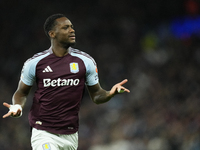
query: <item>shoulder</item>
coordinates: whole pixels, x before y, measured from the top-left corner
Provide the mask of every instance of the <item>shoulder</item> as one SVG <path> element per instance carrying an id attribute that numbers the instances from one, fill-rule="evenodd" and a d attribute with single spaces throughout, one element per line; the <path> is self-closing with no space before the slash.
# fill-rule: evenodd
<path id="1" fill-rule="evenodd" d="M 34 64 L 38 62 L 42 59 L 46 57 L 51 54 L 49 50 L 50 49 L 43 51 L 35 54 L 30 58 L 25 61 L 25 64 Z"/>
<path id="2" fill-rule="evenodd" d="M 96 64 L 96 63 L 94 59 L 93 60 L 93 56 L 92 58 L 89 54 L 78 49 L 72 48 L 70 48 L 70 55 L 77 57 L 78 57 L 84 61 L 85 63 L 85 61 L 89 62 L 87 61 L 94 63 L 95 66 Z"/>

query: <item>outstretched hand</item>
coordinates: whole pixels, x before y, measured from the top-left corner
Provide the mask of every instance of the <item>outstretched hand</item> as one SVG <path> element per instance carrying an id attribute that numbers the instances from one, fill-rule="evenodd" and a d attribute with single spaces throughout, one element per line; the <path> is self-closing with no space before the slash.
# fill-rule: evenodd
<path id="1" fill-rule="evenodd" d="M 119 83 L 115 84 L 110 91 L 110 95 L 114 95 L 120 93 L 126 92 L 130 93 L 130 90 L 129 90 L 123 86 L 121 85 L 123 85 L 127 82 L 129 81 L 126 79 L 125 79 Z"/>
<path id="2" fill-rule="evenodd" d="M 11 105 L 7 103 L 4 102 L 3 105 L 9 109 L 8 113 L 3 116 L 3 118 L 10 117 L 8 116 L 16 117 L 20 117 L 22 113 L 22 109 L 20 108 L 21 106 L 20 107 L 15 105 Z M 11 108 L 12 106 L 12 110 Z"/>

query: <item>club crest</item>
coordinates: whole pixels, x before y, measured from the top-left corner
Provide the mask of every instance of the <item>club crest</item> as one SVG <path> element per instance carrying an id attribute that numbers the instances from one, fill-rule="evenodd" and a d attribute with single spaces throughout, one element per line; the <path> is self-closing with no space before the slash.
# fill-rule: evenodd
<path id="1" fill-rule="evenodd" d="M 51 150 L 50 144 L 48 143 L 46 143 L 42 145 L 44 150 Z"/>
<path id="2" fill-rule="evenodd" d="M 72 62 L 74 63 L 70 63 L 70 69 L 71 73 L 75 73 L 79 72 L 79 68 L 78 63 Z"/>

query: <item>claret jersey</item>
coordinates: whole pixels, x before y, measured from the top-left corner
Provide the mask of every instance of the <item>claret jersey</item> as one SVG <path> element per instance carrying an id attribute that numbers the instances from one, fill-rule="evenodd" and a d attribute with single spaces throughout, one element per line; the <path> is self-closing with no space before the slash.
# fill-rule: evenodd
<path id="1" fill-rule="evenodd" d="M 98 83 L 98 76 L 96 63 L 92 57 L 84 52 L 70 47 L 69 49 L 69 53 L 63 57 L 58 57 L 54 55 L 51 48 L 42 52 L 36 54 L 31 58 L 26 61 L 22 70 L 21 77 L 21 81 L 28 86 L 32 86 L 35 81 L 37 85 L 37 89 L 34 95 L 33 102 L 31 109 L 29 113 L 29 122 L 32 127 L 39 129 L 48 131 L 57 134 L 69 134 L 74 133 L 78 131 L 79 123 L 78 114 L 81 100 L 83 95 L 85 84 L 89 86 L 94 85 Z"/>

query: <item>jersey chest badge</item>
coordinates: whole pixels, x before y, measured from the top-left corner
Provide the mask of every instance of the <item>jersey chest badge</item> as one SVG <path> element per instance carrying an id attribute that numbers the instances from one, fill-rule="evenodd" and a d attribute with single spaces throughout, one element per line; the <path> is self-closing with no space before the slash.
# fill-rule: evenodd
<path id="1" fill-rule="evenodd" d="M 50 144 L 48 143 L 46 143 L 42 145 L 44 150 L 51 150 Z"/>
<path id="2" fill-rule="evenodd" d="M 73 62 L 71 63 L 70 64 L 70 69 L 71 73 L 75 73 L 79 72 L 79 68 L 78 63 Z"/>

